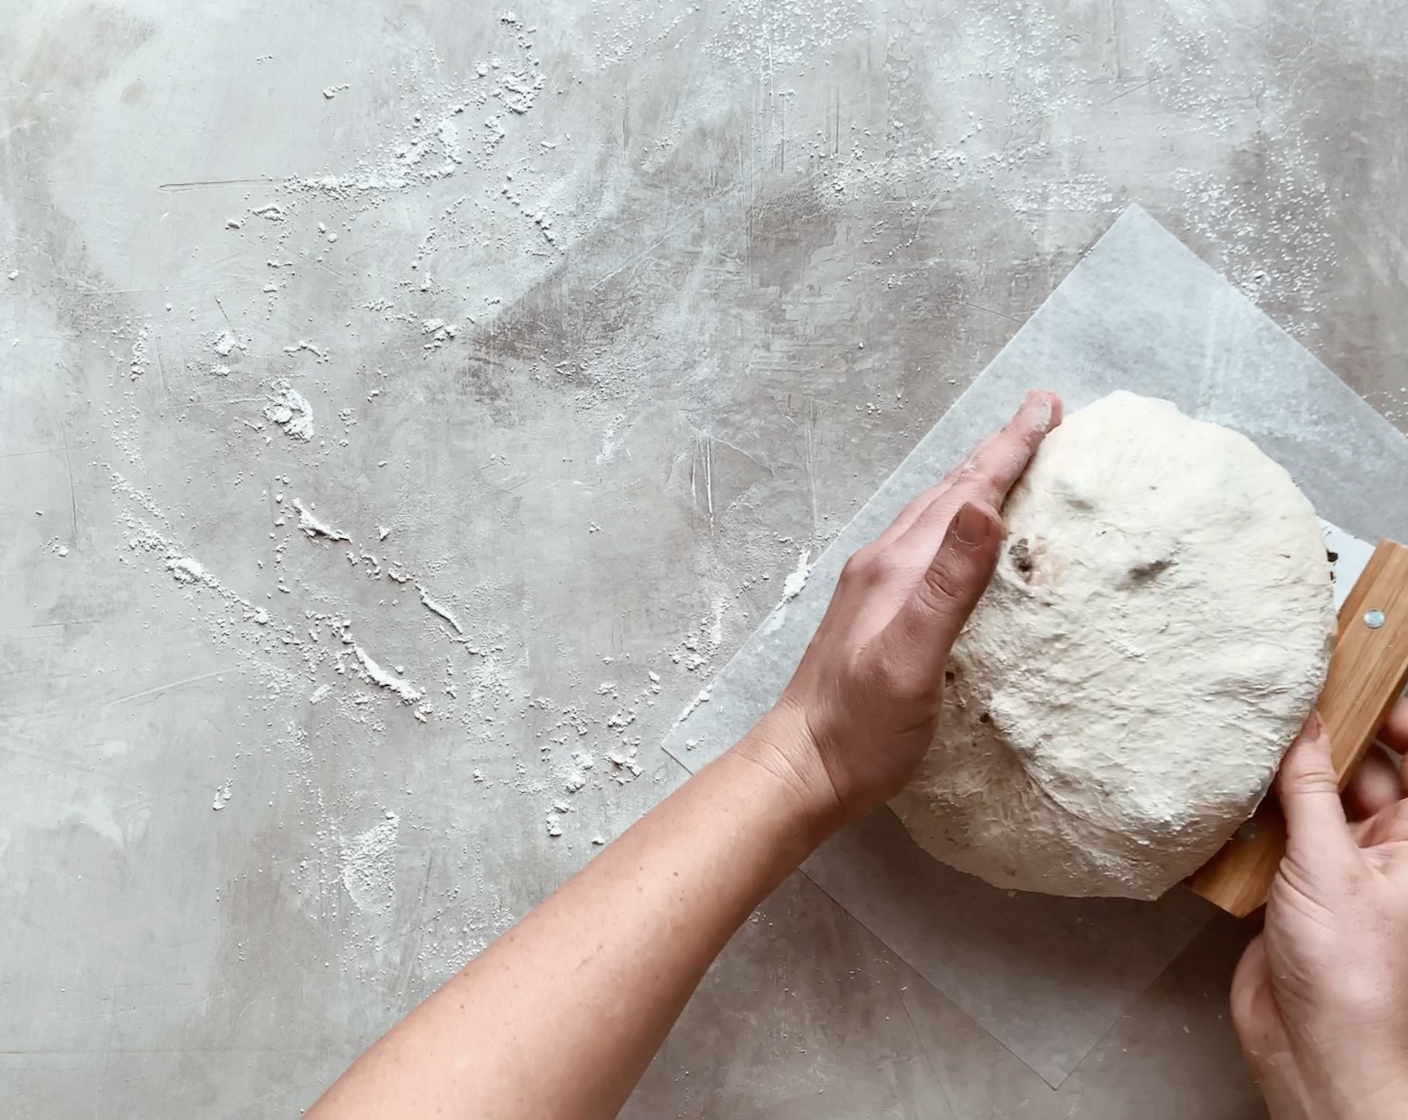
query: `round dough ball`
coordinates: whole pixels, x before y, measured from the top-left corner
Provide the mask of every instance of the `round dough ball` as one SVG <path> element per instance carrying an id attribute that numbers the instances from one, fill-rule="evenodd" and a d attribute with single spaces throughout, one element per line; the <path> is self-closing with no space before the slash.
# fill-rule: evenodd
<path id="1" fill-rule="evenodd" d="M 1324 682 L 1335 626 L 1330 569 L 1314 510 L 1283 469 L 1241 434 L 1186 417 L 1170 403 L 1119 391 L 1071 415 L 1046 440 L 1004 506 L 1005 538 L 995 577 L 953 649 L 938 732 L 916 778 L 891 804 L 919 844 L 946 863 L 1002 887 L 1064 895 L 1155 898 L 1205 863 L 1256 807 Z"/>

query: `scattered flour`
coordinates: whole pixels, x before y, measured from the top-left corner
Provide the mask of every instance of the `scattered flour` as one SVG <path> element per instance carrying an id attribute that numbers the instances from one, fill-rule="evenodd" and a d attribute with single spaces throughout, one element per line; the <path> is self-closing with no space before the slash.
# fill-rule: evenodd
<path id="1" fill-rule="evenodd" d="M 283 346 L 283 353 L 292 356 L 305 351 L 313 354 L 319 363 L 329 360 L 329 351 L 307 340 L 300 339 L 296 344 Z"/>
<path id="2" fill-rule="evenodd" d="M 805 550 L 800 554 L 795 570 L 787 575 L 784 582 L 782 602 L 789 602 L 797 597 L 806 586 L 811 568 L 809 561 L 810 555 L 810 550 Z"/>
<path id="3" fill-rule="evenodd" d="M 707 688 L 700 691 L 692 701 L 685 707 L 676 720 L 674 726 L 681 724 L 701 705 L 711 700 L 711 691 Z"/>
<path id="4" fill-rule="evenodd" d="M 423 693 L 407 681 L 386 670 L 370 657 L 360 645 L 353 645 L 353 652 L 360 663 L 366 678 L 371 682 L 394 693 L 406 704 L 414 704 L 422 699 Z"/>
<path id="5" fill-rule="evenodd" d="M 342 883 L 357 910 L 364 913 L 390 914 L 396 899 L 395 878 L 396 868 L 395 851 L 399 828 L 399 817 L 389 812 L 387 819 L 341 842 L 338 862 Z"/>
<path id="6" fill-rule="evenodd" d="M 171 554 L 165 561 L 165 566 L 177 581 L 186 584 L 194 584 L 198 583 L 213 587 L 218 586 L 218 582 L 194 557 Z"/>
<path id="7" fill-rule="evenodd" d="M 430 597 L 422 586 L 417 584 L 417 588 L 421 601 L 426 608 L 446 621 L 451 625 L 457 634 L 463 634 L 464 631 L 454 615 L 449 609 Z"/>
<path id="8" fill-rule="evenodd" d="M 300 499 L 294 498 L 293 503 L 299 514 L 298 526 L 309 538 L 323 537 L 331 541 L 350 541 L 350 536 L 331 527 L 319 519 L 307 508 L 303 504 Z"/>
<path id="9" fill-rule="evenodd" d="M 263 414 L 268 420 L 280 426 L 287 435 L 305 442 L 310 441 L 314 434 L 312 411 L 308 400 L 286 379 L 278 379 L 273 384 Z"/>
<path id="10" fill-rule="evenodd" d="M 136 333 L 132 346 L 129 370 L 130 376 L 135 379 L 145 374 L 149 368 L 154 332 L 153 326 L 149 323 L 141 326 Z"/>

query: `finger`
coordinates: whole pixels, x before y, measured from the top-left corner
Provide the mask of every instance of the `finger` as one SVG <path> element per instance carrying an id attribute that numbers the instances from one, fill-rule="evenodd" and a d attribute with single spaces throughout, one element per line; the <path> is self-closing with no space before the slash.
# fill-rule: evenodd
<path id="1" fill-rule="evenodd" d="M 1398 802 L 1404 795 L 1401 772 L 1382 746 L 1375 744 L 1366 755 L 1344 791 L 1344 801 L 1352 819 L 1363 820 Z"/>
<path id="2" fill-rule="evenodd" d="M 1379 733 L 1379 740 L 1386 746 L 1401 755 L 1408 753 L 1408 699 L 1400 699 L 1391 711 Z"/>
<path id="3" fill-rule="evenodd" d="M 924 664 L 941 662 L 987 585 L 995 568 L 1002 535 L 1001 519 L 992 507 L 973 502 L 965 503 L 953 517 L 923 576 L 902 604 L 886 630 L 884 640 L 892 647 L 886 651 L 889 662 L 897 664 L 913 660 L 916 653 L 922 653 Z"/>
<path id="4" fill-rule="evenodd" d="M 1030 392 L 1015 416 L 1003 429 L 987 439 L 954 474 L 944 492 L 922 510 L 896 540 L 926 553 L 932 553 L 945 532 L 951 510 L 963 501 L 979 502 L 1000 510 L 1010 490 L 1022 473 L 1049 430 L 1060 423 L 1062 403 L 1054 393 Z"/>
<path id="5" fill-rule="evenodd" d="M 876 544 L 883 547 L 894 542 L 937 500 L 947 492 L 960 468 L 956 467 L 938 483 L 924 490 L 908 502 L 895 519 L 875 540 Z"/>
<path id="6" fill-rule="evenodd" d="M 978 496 L 998 509 L 1012 486 L 1021 475 L 1048 432 L 1060 424 L 1062 416 L 1061 401 L 1055 393 L 1041 391 L 1030 391 L 1009 424 L 977 448 L 955 483 L 973 480 L 982 482 L 991 488 L 991 492 Z"/>
<path id="7" fill-rule="evenodd" d="M 1003 460 L 1010 460 L 1014 450 L 1030 445 L 1015 472 L 1003 488 L 1001 498 L 1016 479 L 1045 433 L 1059 424 L 1062 415 L 1060 399 L 1053 393 L 1033 391 L 1027 394 L 1021 406 L 1003 429 L 989 436 L 964 460 L 953 468 L 937 483 L 910 500 L 891 524 L 877 537 L 877 543 L 887 544 L 904 535 L 935 502 L 951 489 L 954 483 L 980 470 L 991 471 Z M 1000 505 L 1000 498 L 990 504 Z M 1009 461 L 1006 470 L 1013 469 Z"/>
<path id="8" fill-rule="evenodd" d="M 1331 759 L 1329 739 L 1317 712 L 1312 712 L 1282 763 L 1277 780 L 1278 795 L 1287 823 L 1288 838 L 1287 851 L 1305 866 L 1314 866 L 1328 854 L 1342 853 L 1352 844 Z"/>
<path id="9" fill-rule="evenodd" d="M 1269 970 L 1264 937 L 1258 933 L 1247 945 L 1236 967 L 1230 991 L 1230 1013 L 1249 1058 L 1255 1057 L 1265 1043 L 1265 1039 L 1248 1035 L 1247 1029 L 1250 1025 L 1264 1023 L 1270 1019 L 1265 1013 L 1264 1003 L 1267 990 L 1265 979 Z"/>
<path id="10" fill-rule="evenodd" d="M 1399 800 L 1365 820 L 1351 824 L 1351 833 L 1356 843 L 1363 849 L 1397 842 L 1408 841 L 1408 801 Z"/>

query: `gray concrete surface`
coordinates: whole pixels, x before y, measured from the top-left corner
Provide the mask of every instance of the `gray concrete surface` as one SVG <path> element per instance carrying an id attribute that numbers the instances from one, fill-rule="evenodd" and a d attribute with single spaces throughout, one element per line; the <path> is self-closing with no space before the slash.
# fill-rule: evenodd
<path id="1" fill-rule="evenodd" d="M 1232 279 L 1399 427 L 1408 427 L 1408 260 L 1403 123 L 1408 25 L 1394 5 L 1328 11 L 1319 5 L 1136 0 L 1061 5 L 567 0 L 488 8 L 426 3 L 0 3 L 0 898 L 0 1096 L 7 1116 L 270 1116 L 302 1108 L 368 1042 L 682 778 L 656 745 L 676 713 L 756 624 L 800 552 L 826 541 L 1128 201 L 1138 201 Z M 1244 934 L 1229 922 L 1210 926 L 1057 1092 L 1046 1087 L 805 880 L 795 877 L 751 919 L 711 972 L 631 1103 L 628 1116 L 1260 1116 L 1226 1020 L 1225 986 Z M 301 532 L 294 499 L 337 537 Z"/>

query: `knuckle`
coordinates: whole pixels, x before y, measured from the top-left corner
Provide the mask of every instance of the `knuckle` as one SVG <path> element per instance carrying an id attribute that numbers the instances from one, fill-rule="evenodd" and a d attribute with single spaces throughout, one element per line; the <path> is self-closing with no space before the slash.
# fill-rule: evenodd
<path id="1" fill-rule="evenodd" d="M 846 561 L 839 576 L 839 582 L 845 585 L 863 584 L 867 578 L 867 573 L 872 561 L 873 551 L 871 546 L 866 546 L 850 556 Z"/>
<path id="2" fill-rule="evenodd" d="M 886 551 L 877 554 L 870 569 L 875 584 L 887 584 L 902 573 L 902 566 L 897 560 L 893 553 Z"/>
<path id="3" fill-rule="evenodd" d="M 840 578 L 847 583 L 865 589 L 871 588 L 886 581 L 894 574 L 895 564 L 889 553 L 884 549 L 869 545 L 856 552 L 845 562 Z"/>
<path id="4" fill-rule="evenodd" d="M 956 464 L 943 476 L 937 488 L 946 491 L 963 478 L 972 460 L 972 455 Z"/>
<path id="5" fill-rule="evenodd" d="M 1333 773 L 1318 771 L 1294 771 L 1287 779 L 1288 790 L 1292 796 L 1304 797 L 1331 794 L 1337 797 L 1339 793 L 1338 784 Z"/>
<path id="6" fill-rule="evenodd" d="M 964 597 L 965 583 L 962 571 L 955 570 L 955 566 L 945 558 L 940 558 L 926 568 L 921 585 L 931 605 L 940 608 L 946 608 L 951 604 L 962 601 Z"/>
<path id="7" fill-rule="evenodd" d="M 935 701 L 934 691 L 926 675 L 905 659 L 898 659 L 892 655 L 875 659 L 871 668 L 869 685 L 880 695 L 902 706 L 931 704 Z"/>

